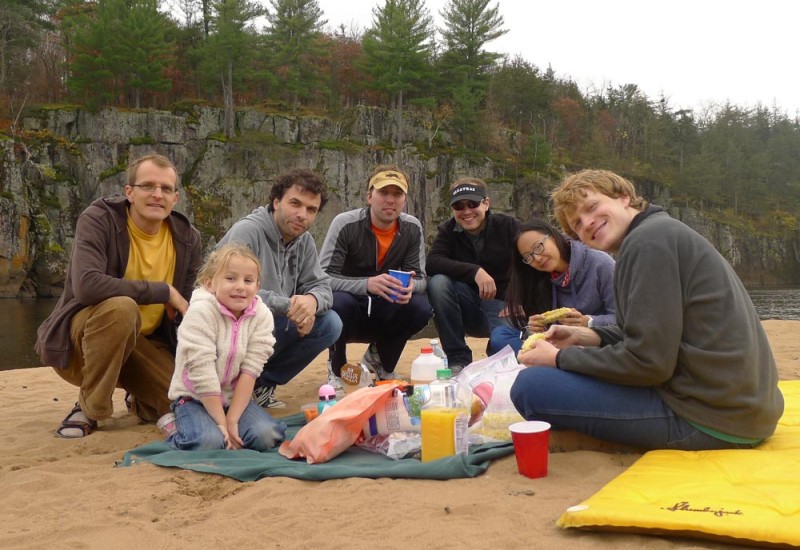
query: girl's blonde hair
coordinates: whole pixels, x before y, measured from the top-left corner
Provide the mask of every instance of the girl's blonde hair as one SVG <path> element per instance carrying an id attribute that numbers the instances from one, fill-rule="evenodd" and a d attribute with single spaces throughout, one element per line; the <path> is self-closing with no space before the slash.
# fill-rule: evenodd
<path id="1" fill-rule="evenodd" d="M 258 281 L 260 282 L 261 276 L 261 265 L 259 260 L 248 246 L 242 243 L 234 242 L 225 245 L 211 252 L 206 259 L 199 271 L 195 282 L 196 286 L 202 286 L 206 279 L 212 280 L 225 267 L 232 256 L 240 256 L 244 258 L 252 260 L 257 266 Z"/>

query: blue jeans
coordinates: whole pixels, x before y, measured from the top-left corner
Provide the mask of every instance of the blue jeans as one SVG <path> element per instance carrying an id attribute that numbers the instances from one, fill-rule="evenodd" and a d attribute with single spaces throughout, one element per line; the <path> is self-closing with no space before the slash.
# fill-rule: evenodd
<path id="1" fill-rule="evenodd" d="M 274 316 L 274 334 L 276 341 L 273 354 L 265 365 L 263 372 L 256 382 L 256 388 L 267 386 L 282 385 L 287 383 L 298 374 L 316 358 L 321 352 L 327 349 L 337 341 L 342 330 L 342 321 L 334 311 L 330 310 L 324 314 L 317 316 L 311 332 L 302 338 L 293 323 L 289 322 L 285 316 Z"/>
<path id="2" fill-rule="evenodd" d="M 508 324 L 496 327 L 492 330 L 488 346 L 488 354 L 495 354 L 508 344 L 517 355 L 522 347 L 522 335 L 520 330 Z"/>
<path id="3" fill-rule="evenodd" d="M 459 365 L 463 366 L 472 362 L 472 352 L 465 340 L 465 336 L 480 337 L 488 337 L 494 328 L 506 324 L 505 320 L 498 316 L 504 307 L 504 301 L 496 299 L 481 300 L 477 290 L 468 285 L 438 273 L 429 279 L 427 289 L 428 297 L 434 311 L 434 321 L 443 349 L 447 355 L 449 366 Z"/>
<path id="4" fill-rule="evenodd" d="M 618 385 L 580 374 L 547 367 L 530 367 L 520 371 L 511 389 L 511 400 L 522 416 L 529 420 L 542 420 L 550 423 L 554 429 L 574 430 L 602 440 L 624 444 L 643 449 L 710 450 L 740 448 L 752 448 L 753 445 L 731 443 L 710 436 L 676 415 L 663 401 L 654 387 L 628 386 Z"/>
<path id="5" fill-rule="evenodd" d="M 330 350 L 330 355 L 332 370 L 338 377 L 342 366 L 347 362 L 346 344 L 352 342 L 375 343 L 382 367 L 387 372 L 393 372 L 408 340 L 426 326 L 431 316 L 431 306 L 423 294 L 413 294 L 411 300 L 406 304 L 397 304 L 372 295 L 370 304 L 367 296 L 355 295 L 348 292 L 336 291 L 333 295 L 333 308 L 341 318 L 343 325 L 341 336 Z"/>
<path id="6" fill-rule="evenodd" d="M 211 450 L 226 449 L 222 433 L 204 407 L 202 401 L 186 398 L 181 398 L 174 401 L 172 406 L 176 419 L 177 432 L 165 440 L 167 444 L 177 450 Z M 284 422 L 277 422 L 263 409 L 250 399 L 239 421 L 239 435 L 243 442 L 245 448 L 261 452 L 273 448 L 284 439 L 286 426 Z"/>

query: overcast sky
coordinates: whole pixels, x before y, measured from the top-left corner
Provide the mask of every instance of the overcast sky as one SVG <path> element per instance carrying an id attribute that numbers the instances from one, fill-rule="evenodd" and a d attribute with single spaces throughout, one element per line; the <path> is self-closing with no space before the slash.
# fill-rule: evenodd
<path id="1" fill-rule="evenodd" d="M 499 5 L 509 33 L 488 45 L 488 50 L 522 57 L 544 71 L 551 65 L 559 77 L 573 79 L 584 92 L 631 83 L 636 84 L 653 101 L 664 95 L 673 109 L 688 108 L 699 110 L 728 101 L 741 107 L 777 105 L 780 111 L 794 117 L 800 114 L 800 80 L 797 57 L 800 52 L 800 3 L 796 0 L 762 0 L 746 3 L 740 0 L 672 0 L 666 3 L 647 0 L 500 0 Z M 332 29 L 339 26 L 367 28 L 372 22 L 372 8 L 384 0 L 318 0 Z M 439 13 L 446 4 L 446 0 L 426 0 L 426 4 L 438 27 L 443 23 Z"/>

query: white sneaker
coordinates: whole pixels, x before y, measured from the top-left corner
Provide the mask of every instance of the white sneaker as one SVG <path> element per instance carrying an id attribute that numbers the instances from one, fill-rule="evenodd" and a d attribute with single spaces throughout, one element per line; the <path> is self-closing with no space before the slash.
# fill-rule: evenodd
<path id="1" fill-rule="evenodd" d="M 367 348 L 361 360 L 361 364 L 373 373 L 377 375 L 379 371 L 383 371 L 381 360 L 376 348 L 375 344 L 370 344 Z"/>
<path id="2" fill-rule="evenodd" d="M 336 376 L 332 370 L 330 359 L 327 363 L 327 384 L 331 385 L 337 393 L 337 398 L 339 393 L 344 391 L 344 385 L 340 377 Z"/>
<path id="3" fill-rule="evenodd" d="M 384 369 L 379 355 L 376 348 L 375 344 L 370 344 L 362 357 L 361 363 L 368 369 L 375 374 L 377 380 L 396 380 L 401 378 L 393 372 L 389 372 Z"/>

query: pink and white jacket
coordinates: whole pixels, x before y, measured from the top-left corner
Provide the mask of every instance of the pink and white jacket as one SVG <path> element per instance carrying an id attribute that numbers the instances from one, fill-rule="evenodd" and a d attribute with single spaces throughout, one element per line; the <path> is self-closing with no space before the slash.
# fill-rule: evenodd
<path id="1" fill-rule="evenodd" d="M 225 407 L 229 405 L 240 373 L 257 378 L 262 373 L 265 363 L 272 354 L 275 341 L 273 315 L 258 295 L 238 319 L 209 292 L 201 287 L 193 291 L 189 307 L 178 329 L 178 340 L 175 367 L 169 390 L 168 397 L 172 400 L 187 396 L 198 399 L 219 394 Z"/>

